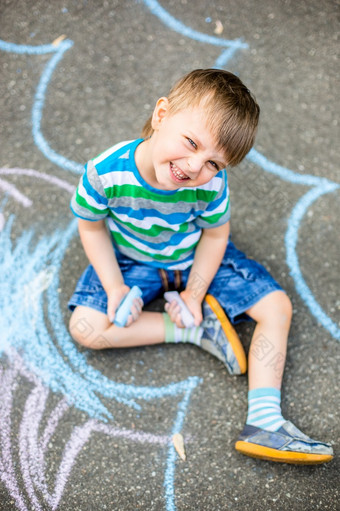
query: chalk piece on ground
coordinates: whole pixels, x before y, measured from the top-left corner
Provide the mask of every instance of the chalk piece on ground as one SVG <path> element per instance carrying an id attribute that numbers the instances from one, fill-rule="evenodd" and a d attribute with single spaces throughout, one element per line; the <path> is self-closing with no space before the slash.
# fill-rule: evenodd
<path id="1" fill-rule="evenodd" d="M 186 461 L 186 456 L 183 436 L 179 433 L 177 433 L 173 435 L 172 439 L 175 449 L 180 457 L 183 461 Z"/>
<path id="2" fill-rule="evenodd" d="M 66 39 L 67 36 L 63 34 L 64 35 L 61 35 L 52 42 L 52 45 L 56 47 L 65 39 Z"/>

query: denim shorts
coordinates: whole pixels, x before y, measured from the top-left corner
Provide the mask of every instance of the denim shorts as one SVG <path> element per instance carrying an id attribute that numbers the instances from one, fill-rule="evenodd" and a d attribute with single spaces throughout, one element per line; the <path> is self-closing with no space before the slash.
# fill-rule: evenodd
<path id="1" fill-rule="evenodd" d="M 263 266 L 254 260 L 249 258 L 229 241 L 223 260 L 208 290 L 219 302 L 233 324 L 250 319 L 245 312 L 266 295 L 277 290 L 282 290 L 281 286 L 277 283 Z M 182 291 L 185 287 L 190 271 L 190 267 L 186 270 L 168 270 L 156 268 L 131 259 L 119 253 L 115 253 L 126 285 L 130 287 L 136 285 L 140 287 L 143 293 L 143 300 L 145 305 L 162 296 L 165 291 L 170 290 Z M 93 267 L 89 265 L 79 280 L 74 293 L 69 302 L 69 308 L 72 312 L 75 307 L 80 305 L 90 307 L 106 314 L 107 306 L 107 296 Z M 198 291 L 204 283 L 198 275 L 194 275 L 192 292 Z"/>

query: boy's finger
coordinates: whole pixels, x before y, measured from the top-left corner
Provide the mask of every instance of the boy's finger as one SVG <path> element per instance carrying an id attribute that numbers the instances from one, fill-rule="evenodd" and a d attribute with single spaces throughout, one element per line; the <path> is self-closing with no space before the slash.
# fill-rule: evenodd
<path id="1" fill-rule="evenodd" d="M 202 322 L 203 318 L 202 316 L 197 316 L 199 317 L 195 317 L 194 323 L 196 327 L 200 326 L 201 322 Z"/>
<path id="2" fill-rule="evenodd" d="M 127 321 L 125 325 L 125 328 L 130 326 L 132 324 L 133 320 L 133 318 L 131 314 L 129 314 Z"/>
<path id="3" fill-rule="evenodd" d="M 140 313 L 142 310 L 144 303 L 142 299 L 138 298 L 134 300 L 133 304 L 137 312 Z"/>
<path id="4" fill-rule="evenodd" d="M 182 318 L 180 313 L 176 315 L 176 321 L 175 321 L 177 326 L 180 328 L 184 328 L 186 326 L 184 326 Z"/>

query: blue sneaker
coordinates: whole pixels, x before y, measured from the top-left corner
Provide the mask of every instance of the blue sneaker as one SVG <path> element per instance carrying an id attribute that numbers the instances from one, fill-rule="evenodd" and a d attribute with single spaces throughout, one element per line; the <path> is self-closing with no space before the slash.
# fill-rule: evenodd
<path id="1" fill-rule="evenodd" d="M 249 425 L 245 426 L 235 445 L 236 450 L 248 456 L 278 462 L 282 462 L 294 464 L 318 464 L 328 462 L 333 459 L 333 450 L 330 444 L 316 441 L 311 439 L 303 433 L 289 421 L 286 421 L 277 432 L 273 432 Z"/>
<path id="2" fill-rule="evenodd" d="M 204 328 L 201 344 L 202 349 L 210 353 L 223 362 L 227 368 L 228 372 L 232 375 L 237 375 L 244 374 L 247 369 L 247 362 L 244 350 L 240 340 L 235 330 L 229 321 L 226 315 L 216 299 L 212 296 L 207 294 L 203 303 L 203 320 L 200 326 Z"/>

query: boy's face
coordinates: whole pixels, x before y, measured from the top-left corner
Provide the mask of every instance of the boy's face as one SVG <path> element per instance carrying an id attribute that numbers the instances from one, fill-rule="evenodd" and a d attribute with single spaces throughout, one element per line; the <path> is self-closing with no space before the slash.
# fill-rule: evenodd
<path id="1" fill-rule="evenodd" d="M 155 187 L 167 190 L 173 190 L 184 187 L 194 187 L 202 185 L 210 181 L 219 171 L 226 167 L 227 163 L 223 152 L 217 148 L 214 139 L 206 125 L 206 116 L 203 107 L 187 108 L 173 114 L 169 114 L 169 107 L 167 98 L 160 98 L 157 103 L 153 114 L 152 125 L 154 132 L 150 140 L 150 149 L 151 163 L 154 172 L 153 177 Z"/>

